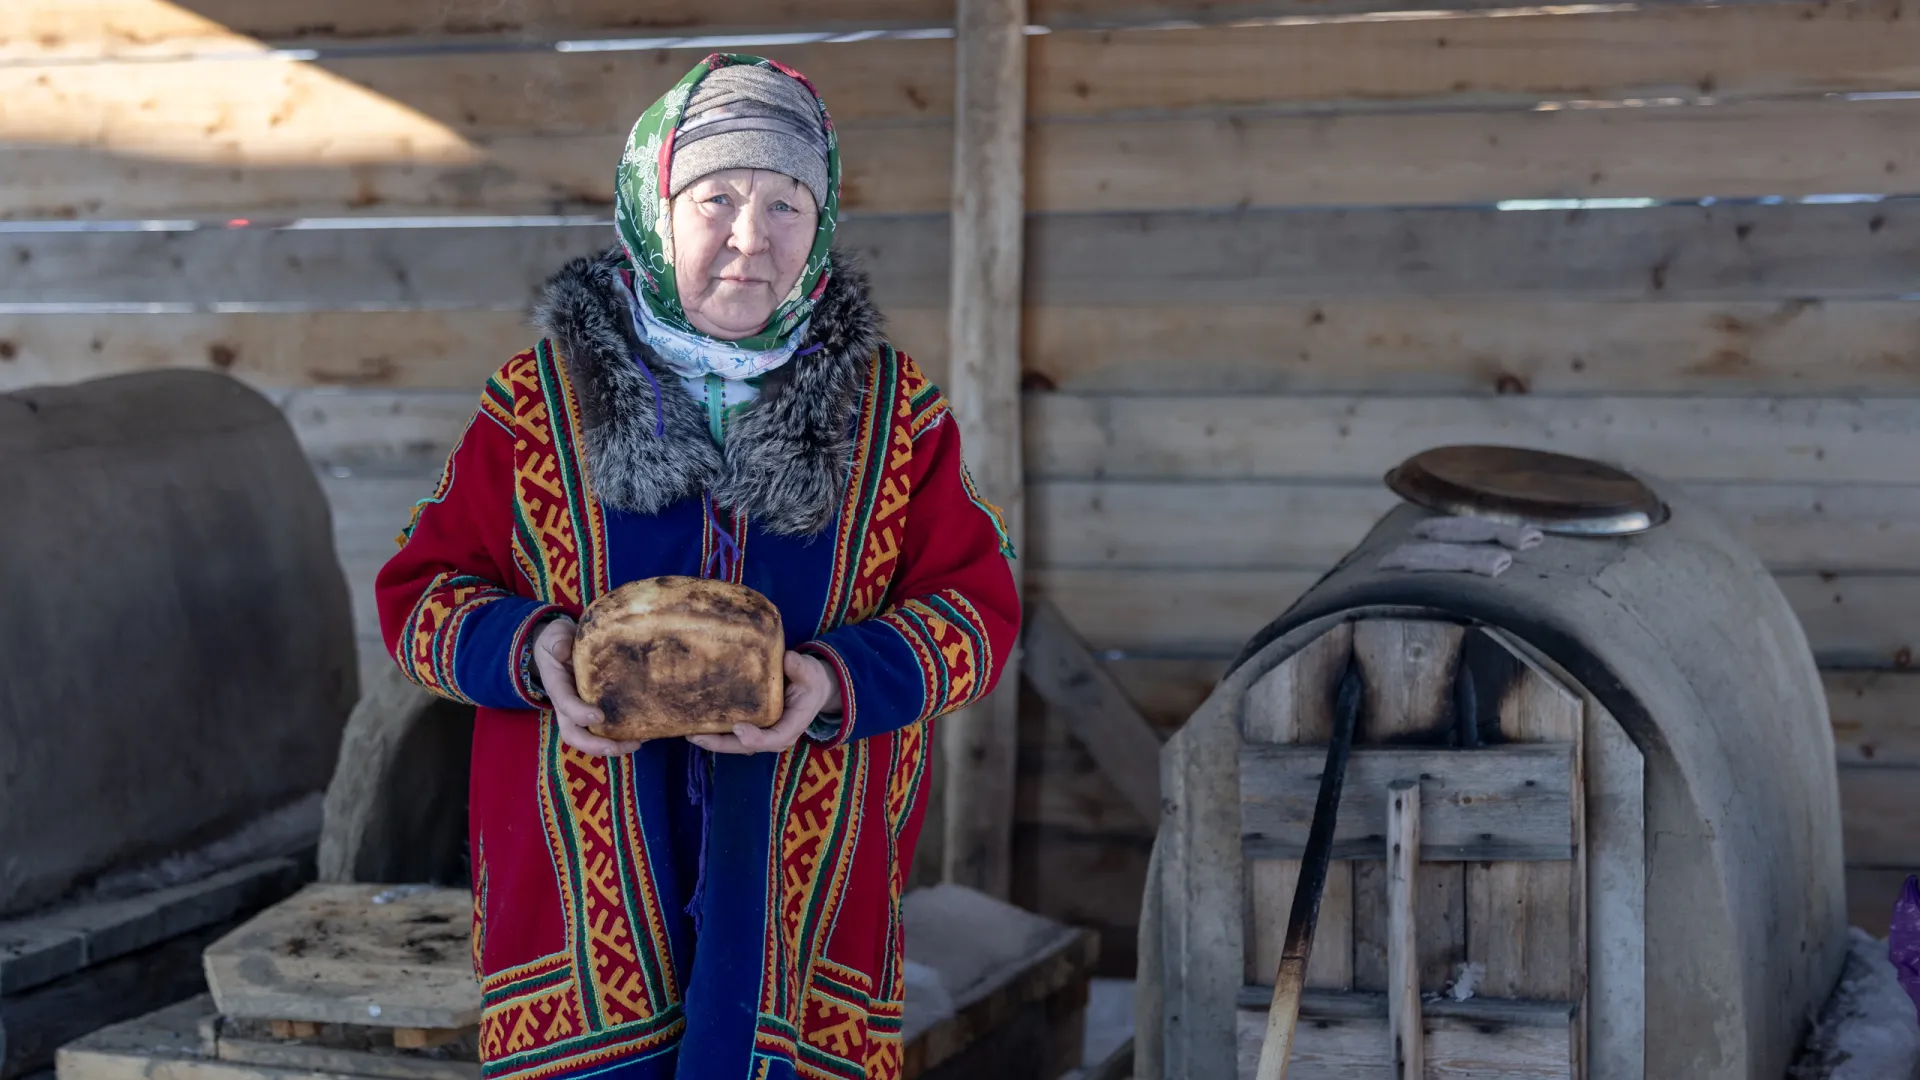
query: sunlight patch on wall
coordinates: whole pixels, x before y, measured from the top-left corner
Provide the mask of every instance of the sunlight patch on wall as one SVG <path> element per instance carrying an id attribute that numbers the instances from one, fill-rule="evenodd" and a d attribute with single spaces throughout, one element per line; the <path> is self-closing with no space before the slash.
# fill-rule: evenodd
<path id="1" fill-rule="evenodd" d="M 191 31 L 225 53 L 251 52 L 258 58 L 217 63 L 73 63 L 0 65 L 0 149 L 68 148 L 198 165 L 231 166 L 330 166 L 396 161 L 454 163 L 476 162 L 483 156 L 456 132 L 416 110 L 301 60 L 310 54 L 280 50 L 223 29 L 162 0 L 117 0 L 110 4 L 0 4 L 0 41 L 13 42 L 43 21 L 57 24 L 68 10 L 108 6 L 118 13 L 140 9 L 140 27 Z"/>

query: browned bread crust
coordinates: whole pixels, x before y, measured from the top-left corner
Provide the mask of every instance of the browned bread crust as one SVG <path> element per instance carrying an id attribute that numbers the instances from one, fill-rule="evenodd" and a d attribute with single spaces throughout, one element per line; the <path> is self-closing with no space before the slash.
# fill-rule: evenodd
<path id="1" fill-rule="evenodd" d="M 686 577 L 662 577 L 627 583 L 593 602 L 582 615 L 573 655 L 579 697 L 603 711 L 608 722 L 590 728 L 596 735 L 622 741 L 731 732 L 738 723 L 770 728 L 780 718 L 784 703 L 784 636 L 779 610 L 760 593 L 739 584 Z"/>

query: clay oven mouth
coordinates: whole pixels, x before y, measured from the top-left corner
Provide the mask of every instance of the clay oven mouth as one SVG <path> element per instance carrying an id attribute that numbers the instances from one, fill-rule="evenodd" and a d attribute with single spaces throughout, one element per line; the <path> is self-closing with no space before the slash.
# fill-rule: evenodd
<path id="1" fill-rule="evenodd" d="M 1844 964 L 1847 945 L 1834 751 L 1819 677 L 1800 626 L 1764 568 L 1703 510 L 1654 483 L 1668 521 L 1626 537 L 1550 536 L 1497 576 L 1383 569 L 1380 564 L 1432 512 L 1409 504 L 1389 514 L 1337 568 L 1249 645 L 1221 685 L 1165 751 L 1166 807 L 1142 917 L 1138 1076 L 1253 1076 L 1342 677 L 1355 674 L 1365 687 L 1288 1077 L 1392 1075 L 1389 1001 L 1417 998 L 1421 1053 L 1441 1075 L 1739 1078 L 1779 1076 Z M 1399 890 L 1389 887 L 1389 787 L 1417 789 L 1419 864 Z M 1390 934 L 1397 907 L 1410 934 Z"/>

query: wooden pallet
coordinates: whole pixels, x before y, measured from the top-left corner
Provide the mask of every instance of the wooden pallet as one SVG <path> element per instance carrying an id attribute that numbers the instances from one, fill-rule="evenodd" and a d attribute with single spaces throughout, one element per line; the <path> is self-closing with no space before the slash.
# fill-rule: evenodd
<path id="1" fill-rule="evenodd" d="M 283 1080 L 290 1070 L 309 1080 L 477 1080 L 480 1000 L 467 949 L 468 894 L 463 890 L 315 884 L 207 948 L 208 995 L 96 1033 L 61 1049 L 60 1080 Z M 911 1080 L 949 1080 L 988 1075 L 1000 1080 L 1053 1080 L 1080 1062 L 1087 986 L 1098 951 L 1098 938 L 954 885 L 910 893 L 903 903 L 910 965 L 903 1075 Z"/>

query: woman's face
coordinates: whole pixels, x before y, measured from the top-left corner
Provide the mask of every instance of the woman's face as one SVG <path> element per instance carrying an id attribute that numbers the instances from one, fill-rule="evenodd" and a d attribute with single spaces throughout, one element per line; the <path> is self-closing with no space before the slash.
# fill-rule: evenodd
<path id="1" fill-rule="evenodd" d="M 738 340 L 759 332 L 798 280 L 814 242 L 818 212 L 810 190 L 793 178 L 773 171 L 740 168 L 710 173 L 687 187 L 672 201 L 672 221 L 676 285 L 687 319 L 695 329 L 719 340 Z"/>

